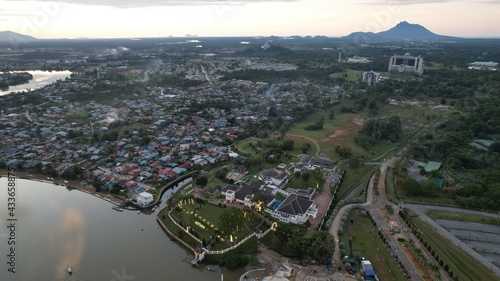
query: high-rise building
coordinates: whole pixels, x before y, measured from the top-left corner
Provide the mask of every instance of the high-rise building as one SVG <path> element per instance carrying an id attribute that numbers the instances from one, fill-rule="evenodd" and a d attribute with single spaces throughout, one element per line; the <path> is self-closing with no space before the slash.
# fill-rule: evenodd
<path id="1" fill-rule="evenodd" d="M 389 63 L 388 72 L 393 73 L 406 74 L 417 75 L 419 76 L 423 74 L 424 68 L 424 60 L 420 55 L 417 57 L 411 56 L 408 52 L 403 56 L 399 55 L 395 55 L 390 58 Z"/>

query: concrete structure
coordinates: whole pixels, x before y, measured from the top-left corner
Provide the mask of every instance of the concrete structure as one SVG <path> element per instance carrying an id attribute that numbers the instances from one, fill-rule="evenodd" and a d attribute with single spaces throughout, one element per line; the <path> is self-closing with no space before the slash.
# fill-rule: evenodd
<path id="1" fill-rule="evenodd" d="M 400 229 L 399 226 L 396 221 L 390 221 L 389 224 L 390 231 L 396 233 L 400 233 Z"/>
<path id="2" fill-rule="evenodd" d="M 487 62 L 475 61 L 477 62 L 470 63 L 468 68 L 470 69 L 477 70 L 489 70 L 496 71 L 498 66 L 498 64 L 497 62 L 493 62 L 491 61 Z"/>
<path id="3" fill-rule="evenodd" d="M 380 73 L 374 72 L 375 71 L 371 71 L 369 72 L 364 72 L 363 75 L 362 82 L 367 83 L 370 85 L 379 83 L 380 81 Z"/>
<path id="4" fill-rule="evenodd" d="M 235 193 L 237 193 L 233 190 L 226 190 L 225 193 L 225 197 L 226 201 L 231 203 L 235 201 Z"/>
<path id="5" fill-rule="evenodd" d="M 349 58 L 348 59 L 348 63 L 367 63 L 372 62 L 369 59 L 365 57 L 361 57 L 357 55 L 353 56 L 355 57 Z"/>
<path id="6" fill-rule="evenodd" d="M 145 206 L 153 202 L 153 195 L 149 193 L 145 192 L 141 192 L 136 198 L 137 200 L 137 204 L 141 206 Z"/>
<path id="7" fill-rule="evenodd" d="M 408 53 L 402 56 L 400 55 L 395 55 L 391 57 L 389 61 L 388 72 L 393 73 L 404 74 L 417 75 L 419 76 L 423 74 L 424 70 L 424 59 L 420 56 L 416 57 L 412 56 Z"/>

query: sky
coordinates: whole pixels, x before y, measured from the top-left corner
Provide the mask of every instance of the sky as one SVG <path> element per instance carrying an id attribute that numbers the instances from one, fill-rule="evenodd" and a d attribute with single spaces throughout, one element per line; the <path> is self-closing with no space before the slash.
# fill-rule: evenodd
<path id="1" fill-rule="evenodd" d="M 500 37 L 500 0 L 51 0 L 0 0 L 0 31 L 8 30 L 38 38 L 119 38 L 184 36 L 188 34 L 200 36 L 263 36 L 322 35 L 336 37 L 344 36 L 356 31 L 371 32 L 385 31 L 402 21 L 420 24 L 437 34 L 464 37 Z"/>

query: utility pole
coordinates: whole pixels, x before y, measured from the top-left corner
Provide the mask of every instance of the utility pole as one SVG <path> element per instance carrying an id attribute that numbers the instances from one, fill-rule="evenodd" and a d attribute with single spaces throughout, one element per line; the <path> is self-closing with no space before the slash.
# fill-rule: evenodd
<path id="1" fill-rule="evenodd" d="M 349 240 L 350 254 L 351 259 L 353 256 L 352 238 L 352 229 L 354 221 L 351 219 L 350 221 L 351 223 L 349 227 Z"/>

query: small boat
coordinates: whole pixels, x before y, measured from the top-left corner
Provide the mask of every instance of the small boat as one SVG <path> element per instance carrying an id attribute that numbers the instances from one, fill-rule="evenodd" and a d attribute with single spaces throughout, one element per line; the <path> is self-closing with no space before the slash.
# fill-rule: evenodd
<path id="1" fill-rule="evenodd" d="M 152 209 L 152 213 L 153 212 L 156 210 L 156 206 L 155 205 Z"/>
<path id="2" fill-rule="evenodd" d="M 67 266 L 66 271 L 69 273 L 67 274 L 72 274 L 72 268 L 69 266 Z"/>
<path id="3" fill-rule="evenodd" d="M 141 211 L 140 210 L 136 213 L 139 214 L 140 214 Z"/>

